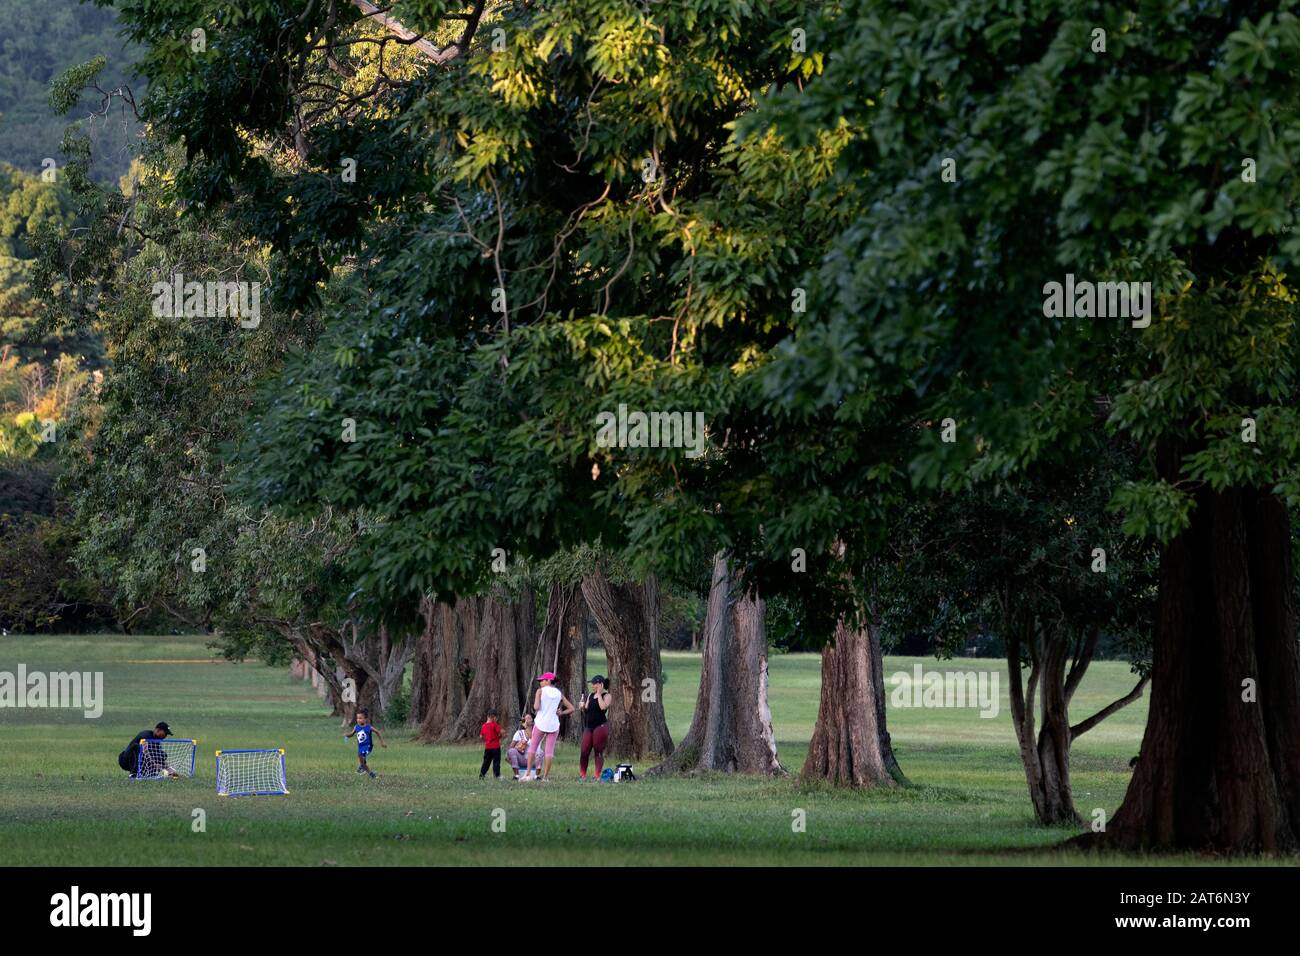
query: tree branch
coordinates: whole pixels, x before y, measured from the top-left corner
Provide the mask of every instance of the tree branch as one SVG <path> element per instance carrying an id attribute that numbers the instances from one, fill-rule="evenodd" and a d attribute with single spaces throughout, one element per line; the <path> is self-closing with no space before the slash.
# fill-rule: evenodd
<path id="1" fill-rule="evenodd" d="M 441 50 L 421 35 L 408 29 L 401 23 L 367 0 L 353 0 L 354 5 L 359 8 L 366 17 L 377 22 L 404 43 L 411 45 L 417 50 L 435 63 L 440 64 L 447 62 L 464 52 L 468 45 L 468 40 L 473 31 L 470 24 L 457 42 Z M 477 11 L 481 13 L 482 7 L 479 3 Z M 472 25 L 478 24 L 476 18 Z"/>
<path id="2" fill-rule="evenodd" d="M 1101 627 L 1093 627 L 1078 654 L 1072 662 L 1064 690 L 1065 703 L 1068 705 L 1088 668 L 1094 655 L 1101 633 Z"/>
<path id="3" fill-rule="evenodd" d="M 1142 678 L 1128 695 L 1113 702 L 1089 718 L 1070 728 L 1070 737 L 1071 741 L 1094 727 L 1109 716 L 1141 697 L 1143 691 L 1150 678 L 1149 676 Z"/>

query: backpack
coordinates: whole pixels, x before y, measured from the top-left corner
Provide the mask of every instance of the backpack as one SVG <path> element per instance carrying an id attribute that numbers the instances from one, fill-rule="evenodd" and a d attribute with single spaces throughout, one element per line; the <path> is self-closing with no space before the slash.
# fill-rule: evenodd
<path id="1" fill-rule="evenodd" d="M 618 782 L 635 781 L 636 777 L 634 773 L 632 764 L 628 763 L 624 763 L 618 765 L 613 775 L 613 781 Z"/>
<path id="2" fill-rule="evenodd" d="M 614 782 L 614 774 L 613 770 L 609 768 L 605 768 L 602 772 L 599 778 L 601 782 Z"/>

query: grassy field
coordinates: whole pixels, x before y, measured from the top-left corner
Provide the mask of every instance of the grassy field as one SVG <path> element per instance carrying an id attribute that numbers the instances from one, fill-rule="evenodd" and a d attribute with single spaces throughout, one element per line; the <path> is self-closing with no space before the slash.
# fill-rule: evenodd
<path id="1" fill-rule="evenodd" d="M 105 713 L 96 720 L 68 710 L 0 709 L 5 751 L 0 799 L 0 865 L 318 865 L 580 863 L 598 854 L 612 864 L 980 864 L 1195 863 L 1187 858 L 1088 857 L 1053 849 L 1069 832 L 1035 826 L 1006 708 L 1004 665 L 988 660 L 950 662 L 888 657 L 886 673 L 928 668 L 985 669 L 1000 673 L 1001 708 L 996 718 L 980 718 L 975 710 L 890 707 L 890 730 L 911 787 L 852 793 L 802 787 L 794 777 L 770 781 L 713 776 L 582 787 L 576 781 L 577 748 L 560 744 L 550 786 L 477 778 L 480 748 L 415 745 L 405 727 L 383 727 L 390 747 L 374 755 L 377 781 L 355 776 L 355 749 L 307 686 L 280 669 L 216 661 L 200 637 L 0 637 L 0 669 L 104 671 Z M 1111 815 L 1122 797 L 1145 718 L 1145 701 L 1123 711 L 1079 740 L 1074 755 L 1076 804 L 1086 816 L 1099 807 Z M 816 715 L 820 661 L 813 655 L 790 655 L 771 660 L 771 703 L 781 759 L 793 771 L 801 766 Z M 167 719 L 178 736 L 200 739 L 197 776 L 177 782 L 130 782 L 115 763 L 130 733 Z M 285 747 L 290 796 L 222 799 L 214 794 L 214 749 Z M 679 739 L 689 724 L 698 677 L 698 657 L 683 653 L 665 654 L 665 704 L 672 734 Z M 1125 665 L 1095 663 L 1075 700 L 1079 718 L 1132 686 Z M 206 833 L 191 831 L 194 809 L 206 810 Z M 806 813 L 806 833 L 791 829 L 795 809 Z M 497 808 L 505 811 L 505 833 L 492 832 Z"/>

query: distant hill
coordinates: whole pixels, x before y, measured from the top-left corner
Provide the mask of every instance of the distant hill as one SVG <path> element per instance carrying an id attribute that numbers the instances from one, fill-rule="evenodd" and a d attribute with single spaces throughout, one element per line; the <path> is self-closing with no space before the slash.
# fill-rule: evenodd
<path id="1" fill-rule="evenodd" d="M 0 127 L 0 160 L 27 172 L 40 172 L 42 160 L 49 157 L 63 163 L 58 148 L 68 123 L 99 107 L 98 98 L 87 96 L 68 117 L 56 117 L 48 104 L 48 83 L 63 70 L 102 54 L 109 60 L 100 82 L 107 89 L 127 82 L 140 98 L 144 87 L 133 75 L 134 56 L 129 45 L 119 36 L 114 11 L 71 0 L 0 0 Z M 116 108 L 108 119 L 98 118 L 85 124 L 94 145 L 95 164 L 91 173 L 101 181 L 114 181 L 126 171 L 137 142 L 138 125 L 129 111 Z"/>

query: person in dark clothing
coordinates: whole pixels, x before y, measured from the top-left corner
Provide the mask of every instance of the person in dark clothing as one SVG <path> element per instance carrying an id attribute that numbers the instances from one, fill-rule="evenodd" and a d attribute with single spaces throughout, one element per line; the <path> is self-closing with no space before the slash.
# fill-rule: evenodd
<path id="1" fill-rule="evenodd" d="M 580 782 L 586 782 L 589 757 L 594 751 L 595 761 L 595 776 L 598 780 L 603 770 L 604 754 L 608 741 L 609 727 L 606 712 L 612 699 L 607 690 L 607 679 L 602 675 L 597 675 L 590 680 L 594 690 L 589 694 L 584 695 L 580 708 L 583 714 L 584 728 L 581 740 L 580 759 Z"/>
<path id="2" fill-rule="evenodd" d="M 151 730 L 143 730 L 134 735 L 128 745 L 119 755 L 119 766 L 134 777 L 141 771 L 139 776 L 157 776 L 162 773 L 173 778 L 178 775 L 169 765 L 160 741 L 173 734 L 166 722 L 160 722 Z M 142 739 L 145 747 L 144 758 L 140 757 Z"/>

